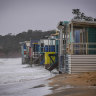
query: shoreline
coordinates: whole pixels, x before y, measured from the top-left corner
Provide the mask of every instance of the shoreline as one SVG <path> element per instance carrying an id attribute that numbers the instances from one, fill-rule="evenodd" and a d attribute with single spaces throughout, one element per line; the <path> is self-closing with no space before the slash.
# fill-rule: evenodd
<path id="1" fill-rule="evenodd" d="M 50 87 L 48 85 L 48 79 L 51 78 L 52 78 L 52 74 L 49 74 L 51 73 L 42 67 L 44 66 L 37 66 L 29 67 L 29 65 L 27 64 L 22 65 L 21 60 L 21 58 L 13 58 L 15 59 L 11 58 L 10 59 L 8 58 L 3 58 L 5 59 L 0 59 L 0 96 L 43 96 L 47 94 L 50 94 L 51 92 Z"/>
<path id="2" fill-rule="evenodd" d="M 63 74 L 57 75 L 54 77 L 49 79 L 49 86 L 53 88 L 49 89 L 52 90 L 53 93 L 45 96 L 96 96 L 96 72 L 85 72 L 87 73 L 73 74 Z"/>

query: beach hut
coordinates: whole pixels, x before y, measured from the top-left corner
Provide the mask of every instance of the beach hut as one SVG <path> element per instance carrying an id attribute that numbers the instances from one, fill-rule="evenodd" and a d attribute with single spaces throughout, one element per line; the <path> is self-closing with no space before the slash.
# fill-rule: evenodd
<path id="1" fill-rule="evenodd" d="M 51 34 L 48 38 L 45 39 L 41 39 L 39 43 L 40 44 L 40 48 L 41 60 L 40 64 L 44 64 L 45 68 L 51 71 L 52 70 L 58 66 L 56 65 L 58 60 L 57 61 L 58 57 L 57 59 L 58 54 L 57 56 L 58 48 L 58 43 L 56 37 L 57 39 L 57 35 L 53 34 L 55 35 Z M 57 66 L 52 66 L 55 65 Z M 56 34 L 57 34 L 57 33 L 56 32 Z"/>
<path id="2" fill-rule="evenodd" d="M 69 21 L 65 21 L 59 22 L 59 23 L 57 27 L 59 31 L 59 37 L 60 41 L 59 46 L 59 53 L 57 54 L 59 54 L 58 58 L 59 56 L 59 71 L 63 73 L 69 73 L 69 74 L 73 73 L 88 72 L 92 71 L 96 71 L 96 21 L 77 20 L 73 19 L 75 20 L 72 20 L 68 22 Z"/>

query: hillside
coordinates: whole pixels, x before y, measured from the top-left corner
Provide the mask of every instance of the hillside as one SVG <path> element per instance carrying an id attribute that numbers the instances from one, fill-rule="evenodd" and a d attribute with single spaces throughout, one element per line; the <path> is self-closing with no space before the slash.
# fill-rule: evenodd
<path id="1" fill-rule="evenodd" d="M 28 30 L 28 32 L 23 32 L 16 35 L 12 35 L 11 33 L 4 36 L 1 36 L 0 34 L 0 57 L 16 57 L 20 56 L 20 47 L 19 42 L 28 41 L 31 39 L 34 40 L 39 40 L 44 37 L 47 36 L 48 36 L 53 33 L 55 33 L 55 30 L 48 31 L 42 32 L 41 30 L 37 30 L 33 31 L 34 30 Z"/>

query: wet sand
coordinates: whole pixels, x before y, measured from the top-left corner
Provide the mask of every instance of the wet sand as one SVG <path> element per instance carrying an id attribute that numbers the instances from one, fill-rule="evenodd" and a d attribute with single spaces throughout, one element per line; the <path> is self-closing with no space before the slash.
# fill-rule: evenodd
<path id="1" fill-rule="evenodd" d="M 88 73 L 73 74 L 64 74 L 58 75 L 50 79 L 49 80 L 49 86 L 53 88 L 49 89 L 53 91 L 53 93 L 45 96 L 96 96 L 96 72 L 86 72 Z"/>
<path id="2" fill-rule="evenodd" d="M 68 89 L 62 90 L 59 92 L 54 92 L 54 93 L 50 95 L 45 95 L 48 96 L 96 96 L 96 89 L 86 88 L 70 88 Z"/>

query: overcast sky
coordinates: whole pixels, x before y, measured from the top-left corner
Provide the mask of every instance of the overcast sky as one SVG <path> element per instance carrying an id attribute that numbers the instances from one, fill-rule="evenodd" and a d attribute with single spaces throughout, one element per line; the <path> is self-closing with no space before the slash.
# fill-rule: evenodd
<path id="1" fill-rule="evenodd" d="M 10 33 L 15 34 L 20 33 L 29 29 L 36 30 L 42 30 L 44 31 L 49 30 L 56 29 L 57 23 L 60 21 L 69 20 L 73 17 L 72 13 L 72 9 L 77 8 L 78 8 L 88 16 L 96 17 L 96 0 L 0 0 L 0 35 L 4 35 Z"/>

